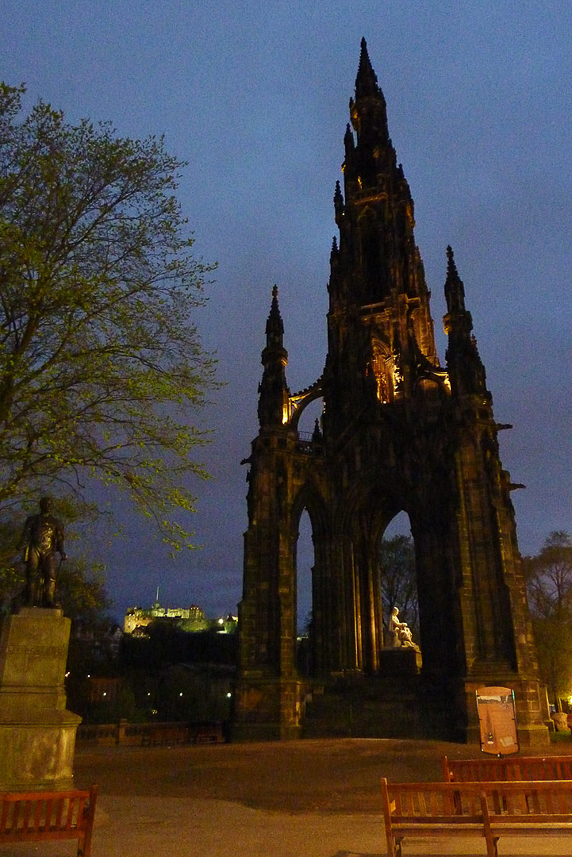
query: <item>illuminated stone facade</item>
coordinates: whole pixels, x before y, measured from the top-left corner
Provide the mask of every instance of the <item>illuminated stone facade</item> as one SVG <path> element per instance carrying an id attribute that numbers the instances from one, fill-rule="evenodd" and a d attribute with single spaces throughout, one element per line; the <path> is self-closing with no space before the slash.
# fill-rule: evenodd
<path id="1" fill-rule="evenodd" d="M 145 632 L 145 628 L 153 622 L 160 621 L 173 621 L 182 631 L 194 632 L 212 630 L 221 632 L 230 633 L 236 629 L 237 617 L 230 615 L 213 619 L 207 618 L 203 610 L 197 604 L 189 607 L 163 607 L 157 600 L 150 608 L 146 609 L 136 607 L 128 608 L 124 618 L 124 633 L 137 635 Z"/>
<path id="2" fill-rule="evenodd" d="M 245 536 L 243 597 L 240 606 L 240 676 L 236 700 L 236 731 L 244 737 L 292 737 L 300 734 L 307 686 L 296 672 L 296 548 L 301 512 L 308 510 L 314 542 L 312 656 L 316 677 L 376 677 L 383 645 L 378 544 L 388 524 L 401 510 L 408 513 L 415 545 L 423 664 L 419 688 L 419 705 L 440 715 L 447 735 L 475 739 L 478 733 L 475 690 L 484 684 L 513 687 L 522 746 L 546 743 L 545 698 L 539 682 L 517 543 L 510 476 L 501 466 L 492 401 L 452 251 L 447 252 L 445 329 L 449 337 L 445 367 L 439 364 L 422 261 L 414 239 L 413 200 L 388 133 L 385 101 L 363 43 L 345 139 L 344 190 L 337 184 L 333 203 L 340 238 L 332 244 L 329 287 L 328 352 L 323 375 L 305 391 L 292 396 L 286 381 L 287 356 L 276 288 L 267 324 L 258 410 L 260 429 L 249 458 L 248 527 Z M 297 423 L 305 406 L 322 397 L 325 412 L 310 441 L 301 439 Z"/>
<path id="3" fill-rule="evenodd" d="M 127 609 L 124 620 L 124 633 L 132 634 L 139 629 L 143 629 L 158 619 L 170 619 L 193 624 L 193 630 L 204 630 L 210 625 L 202 609 L 195 604 L 187 608 L 177 607 L 163 607 L 156 601 L 151 608 L 145 609 L 137 607 Z"/>

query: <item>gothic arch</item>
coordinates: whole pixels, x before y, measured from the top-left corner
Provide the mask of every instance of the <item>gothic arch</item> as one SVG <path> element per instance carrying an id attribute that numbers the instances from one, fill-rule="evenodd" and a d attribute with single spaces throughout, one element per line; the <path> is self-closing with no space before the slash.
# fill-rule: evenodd
<path id="1" fill-rule="evenodd" d="M 340 510 L 339 526 L 342 532 L 351 535 L 364 517 L 369 517 L 371 522 L 370 534 L 374 537 L 374 532 L 383 532 L 384 527 L 401 511 L 407 511 L 406 492 L 396 489 L 394 481 L 391 488 L 383 489 L 383 483 L 388 475 L 387 471 L 380 470 L 373 468 L 367 475 L 355 480 L 348 490 L 344 503 Z M 385 525 L 380 522 L 386 521 Z"/>
<path id="2" fill-rule="evenodd" d="M 298 528 L 301 515 L 305 508 L 308 513 L 312 526 L 312 531 L 315 538 L 325 538 L 329 535 L 330 529 L 328 522 L 327 508 L 324 499 L 319 490 L 312 482 L 308 480 L 298 490 L 292 503 L 291 520 L 293 532 Z"/>
<path id="3" fill-rule="evenodd" d="M 335 592 L 332 592 L 331 581 L 332 577 L 331 558 L 332 531 L 327 505 L 319 489 L 310 480 L 301 487 L 293 501 L 291 514 L 293 553 L 297 553 L 297 543 L 301 516 L 306 510 L 310 520 L 314 553 L 314 562 L 311 575 L 312 597 L 312 620 L 309 637 L 309 646 L 311 670 L 314 675 L 323 675 L 330 665 L 331 627 L 335 601 Z M 292 571 L 296 578 L 296 587 L 299 583 L 300 570 L 297 559 Z"/>
<path id="4" fill-rule="evenodd" d="M 323 396 L 323 392 L 321 382 L 321 378 L 310 387 L 297 394 L 289 396 L 289 410 L 290 414 L 289 423 L 292 428 L 297 430 L 300 418 L 307 406 Z"/>

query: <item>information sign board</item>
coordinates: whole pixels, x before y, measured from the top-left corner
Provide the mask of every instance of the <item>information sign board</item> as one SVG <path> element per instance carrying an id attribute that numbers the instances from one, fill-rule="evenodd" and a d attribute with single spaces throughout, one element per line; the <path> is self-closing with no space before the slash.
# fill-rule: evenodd
<path id="1" fill-rule="evenodd" d="M 476 692 L 476 700 L 480 726 L 480 738 L 482 751 L 486 753 L 501 756 L 515 753 L 519 750 L 515 710 L 514 691 L 506 687 L 481 687 Z"/>

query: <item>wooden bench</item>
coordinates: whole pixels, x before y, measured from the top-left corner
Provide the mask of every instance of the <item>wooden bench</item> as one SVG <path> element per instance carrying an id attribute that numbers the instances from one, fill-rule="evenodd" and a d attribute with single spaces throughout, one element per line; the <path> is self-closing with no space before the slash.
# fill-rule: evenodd
<path id="1" fill-rule="evenodd" d="M 449 783 L 390 783 L 384 778 L 382 782 L 382 801 L 388 857 L 401 857 L 403 839 L 407 836 L 439 836 L 460 835 L 484 838 L 485 834 L 483 819 L 483 804 L 485 800 L 481 783 L 460 785 Z M 495 854 L 487 847 L 487 855 Z"/>
<path id="2" fill-rule="evenodd" d="M 24 793 L 8 792 L 0 793 L 0 844 L 31 841 L 78 840 L 77 857 L 90 857 L 92 833 L 98 788 L 94 784 L 90 790 L 81 791 L 77 790 L 50 792 L 32 792 Z"/>
<path id="3" fill-rule="evenodd" d="M 501 758 L 490 756 L 467 760 L 450 760 L 446 755 L 442 760 L 442 765 L 444 780 L 454 782 L 545 780 L 572 780 L 572 756 L 525 757 L 511 756 Z"/>
<path id="4" fill-rule="evenodd" d="M 402 841 L 407 836 L 470 836 L 484 838 L 487 857 L 498 857 L 497 843 L 501 835 L 536 835 L 572 833 L 572 782 L 567 781 L 440 783 L 390 783 L 382 779 L 382 800 L 388 857 L 402 857 Z"/>

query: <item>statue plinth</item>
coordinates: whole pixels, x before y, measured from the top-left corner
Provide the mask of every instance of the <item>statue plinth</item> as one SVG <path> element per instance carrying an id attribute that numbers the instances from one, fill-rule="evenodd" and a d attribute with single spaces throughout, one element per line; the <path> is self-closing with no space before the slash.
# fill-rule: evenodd
<path id="1" fill-rule="evenodd" d="M 415 646 L 402 646 L 400 647 L 383 647 L 379 653 L 379 673 L 383 676 L 409 676 L 418 674 L 422 665 L 422 657 L 419 648 Z"/>
<path id="2" fill-rule="evenodd" d="M 81 718 L 66 709 L 65 674 L 71 622 L 59 609 L 30 607 L 21 609 L 19 613 L 5 618 L 0 626 L 0 791 L 67 790 L 73 786 L 73 763 L 76 733 Z"/>

